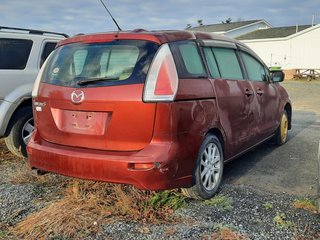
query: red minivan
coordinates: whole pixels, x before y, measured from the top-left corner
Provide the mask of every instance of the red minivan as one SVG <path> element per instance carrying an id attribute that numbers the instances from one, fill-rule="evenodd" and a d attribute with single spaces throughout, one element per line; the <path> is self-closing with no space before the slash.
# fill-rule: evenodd
<path id="1" fill-rule="evenodd" d="M 286 143 L 288 131 L 291 127 L 291 104 L 286 91 L 279 83 L 284 77 L 283 72 L 271 72 L 255 53 L 242 43 L 219 35 L 198 32 L 180 31 L 148 31 L 138 30 L 127 32 L 114 32 L 77 36 L 61 41 L 43 66 L 37 78 L 33 91 L 33 100 L 35 124 L 35 131 L 28 145 L 28 155 L 31 168 L 80 178 L 119 183 L 131 184 L 141 189 L 157 190 L 183 187 L 185 192 L 191 197 L 206 199 L 211 198 L 217 190 L 221 181 L 224 163 L 235 158 L 259 144 L 273 137 L 278 145 Z"/>

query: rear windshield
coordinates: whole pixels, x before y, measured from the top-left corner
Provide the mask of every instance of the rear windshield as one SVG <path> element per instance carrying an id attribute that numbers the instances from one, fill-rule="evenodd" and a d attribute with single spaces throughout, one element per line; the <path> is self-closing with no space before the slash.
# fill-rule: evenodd
<path id="1" fill-rule="evenodd" d="M 55 50 L 53 55 L 47 65 L 42 78 L 42 82 L 57 85 L 75 87 L 90 87 L 114 85 L 141 83 L 145 81 L 148 70 L 152 60 L 158 48 L 157 44 L 151 42 L 138 40 L 115 40 L 115 41 L 103 43 L 90 43 L 92 44 L 77 43 L 65 45 Z"/>

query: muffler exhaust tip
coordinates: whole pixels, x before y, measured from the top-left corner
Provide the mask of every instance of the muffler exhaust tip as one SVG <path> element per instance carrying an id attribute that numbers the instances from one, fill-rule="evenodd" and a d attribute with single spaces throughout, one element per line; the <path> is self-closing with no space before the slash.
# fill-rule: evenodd
<path id="1" fill-rule="evenodd" d="M 44 170 L 37 169 L 36 171 L 37 175 L 41 176 L 46 174 L 49 172 L 45 171 L 42 171 Z"/>

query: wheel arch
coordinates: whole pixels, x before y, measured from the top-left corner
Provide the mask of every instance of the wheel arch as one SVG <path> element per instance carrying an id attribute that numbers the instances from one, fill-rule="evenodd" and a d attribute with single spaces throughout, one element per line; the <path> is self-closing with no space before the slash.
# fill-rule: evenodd
<path id="1" fill-rule="evenodd" d="M 204 139 L 199 150 L 200 155 L 198 154 L 192 174 L 192 186 L 188 188 L 183 188 L 182 191 L 186 196 L 191 198 L 198 199 L 202 200 L 209 199 L 215 194 L 216 194 L 220 186 L 223 172 L 224 149 L 225 143 L 224 139 L 223 134 L 220 129 L 216 128 L 213 128 L 208 130 L 206 134 L 204 135 Z M 208 142 L 210 138 L 210 134 L 215 136 L 215 141 L 216 143 L 218 139 L 222 149 L 222 157 L 223 157 L 220 161 L 222 165 L 219 168 L 220 170 L 218 179 L 214 188 L 210 189 L 206 189 L 205 186 L 201 183 L 201 176 L 200 178 L 201 173 L 199 173 L 201 164 L 200 161 L 202 154 L 202 150 L 203 146 L 208 146 L 203 144 Z"/>
<path id="2" fill-rule="evenodd" d="M 217 128 L 211 128 L 206 134 L 206 135 L 210 134 L 214 135 L 219 139 L 223 152 L 224 156 L 225 154 L 225 138 L 221 130 Z"/>
<path id="3" fill-rule="evenodd" d="M 32 107 L 32 98 L 24 98 L 19 104 L 13 111 L 10 118 L 9 117 L 5 132 L 5 137 L 7 137 L 14 123 L 14 121 L 16 121 L 17 116 L 17 112 L 21 109 L 28 106 Z"/>
<path id="4" fill-rule="evenodd" d="M 287 113 L 288 121 L 288 129 L 290 130 L 292 127 L 292 107 L 290 103 L 286 103 L 286 104 L 284 108 L 284 109 Z"/>

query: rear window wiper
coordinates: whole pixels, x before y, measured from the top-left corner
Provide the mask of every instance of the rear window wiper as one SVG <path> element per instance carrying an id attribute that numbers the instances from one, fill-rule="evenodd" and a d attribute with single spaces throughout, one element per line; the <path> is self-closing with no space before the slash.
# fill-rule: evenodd
<path id="1" fill-rule="evenodd" d="M 85 79 L 77 81 L 78 86 L 79 85 L 82 85 L 89 84 L 93 82 L 104 81 L 112 81 L 119 80 L 119 78 L 103 77 L 99 77 L 101 78 L 93 78 Z"/>

